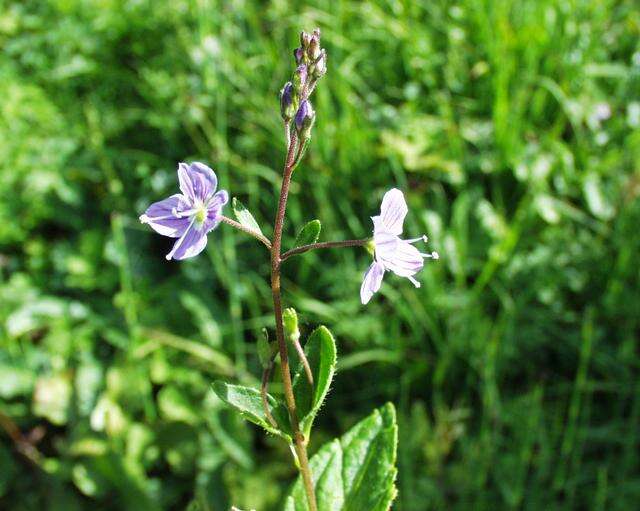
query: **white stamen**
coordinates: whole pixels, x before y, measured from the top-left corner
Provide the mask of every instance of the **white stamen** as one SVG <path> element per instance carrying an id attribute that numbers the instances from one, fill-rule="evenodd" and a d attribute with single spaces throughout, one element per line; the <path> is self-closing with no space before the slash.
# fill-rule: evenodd
<path id="1" fill-rule="evenodd" d="M 174 219 L 176 217 L 173 215 L 167 215 L 155 217 L 149 217 L 148 215 L 144 214 L 139 217 L 140 222 L 143 223 L 149 223 L 154 222 L 160 220 Z"/>
<path id="2" fill-rule="evenodd" d="M 182 218 L 190 216 L 196 213 L 197 213 L 198 209 L 195 208 L 187 210 L 182 211 L 178 211 L 176 207 L 172 208 L 172 213 L 175 218 Z"/>
<path id="3" fill-rule="evenodd" d="M 438 260 L 439 259 L 439 255 L 438 252 L 434 251 L 433 251 L 431 255 L 431 256 L 434 260 Z"/>
<path id="4" fill-rule="evenodd" d="M 407 276 L 408 280 L 410 280 L 410 281 L 416 288 L 420 288 L 421 286 L 420 282 L 416 280 L 416 279 L 411 276 Z"/>
<path id="5" fill-rule="evenodd" d="M 421 241 L 425 242 L 425 244 L 428 240 L 428 237 L 425 235 L 422 236 L 417 238 L 406 240 L 408 243 L 415 243 Z"/>

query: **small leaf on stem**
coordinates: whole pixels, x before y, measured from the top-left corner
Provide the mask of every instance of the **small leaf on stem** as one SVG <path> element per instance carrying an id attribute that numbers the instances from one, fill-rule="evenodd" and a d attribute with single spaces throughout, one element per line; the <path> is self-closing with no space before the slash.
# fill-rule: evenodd
<path id="1" fill-rule="evenodd" d="M 240 413 L 242 417 L 262 427 L 269 432 L 282 438 L 289 443 L 292 442 L 287 411 L 283 403 L 267 393 L 267 399 L 269 404 L 270 412 L 275 419 L 277 423 L 282 428 L 275 428 L 270 424 L 263 407 L 262 398 L 260 392 L 256 389 L 244 386 L 228 384 L 221 381 L 217 381 L 212 384 L 212 387 L 217 396 L 228 405 Z M 286 431 L 283 431 L 282 426 L 286 426 Z"/>
<path id="2" fill-rule="evenodd" d="M 257 233 L 262 234 L 262 232 L 257 222 L 253 216 L 243 204 L 238 200 L 234 197 L 232 200 L 232 207 L 235 216 L 239 223 L 245 227 L 257 232 Z"/>
<path id="3" fill-rule="evenodd" d="M 336 346 L 333 336 L 326 327 L 321 326 L 312 333 L 304 347 L 304 352 L 313 377 L 313 386 L 305 373 L 305 366 L 300 363 L 293 380 L 293 390 L 297 404 L 300 422 L 300 428 L 306 438 L 308 439 L 312 423 L 322 404 L 328 392 L 336 366 Z"/>
<path id="4" fill-rule="evenodd" d="M 317 242 L 321 231 L 321 222 L 316 219 L 305 224 L 299 232 L 294 243 L 294 247 L 312 244 Z"/>

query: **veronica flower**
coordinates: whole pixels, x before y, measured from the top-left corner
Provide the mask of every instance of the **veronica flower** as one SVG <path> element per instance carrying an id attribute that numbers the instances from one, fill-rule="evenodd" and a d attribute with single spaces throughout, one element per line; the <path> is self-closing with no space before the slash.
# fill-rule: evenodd
<path id="1" fill-rule="evenodd" d="M 385 271 L 390 271 L 399 276 L 408 278 L 417 288 L 421 285 L 413 276 L 422 269 L 425 258 L 438 259 L 438 252 L 422 253 L 412 244 L 421 241 L 427 242 L 427 236 L 406 240 L 400 239 L 403 229 L 404 219 L 408 211 L 407 205 L 402 192 L 395 188 L 388 191 L 383 197 L 380 215 L 372 217 L 374 228 L 373 244 L 374 248 L 374 261 L 365 273 L 360 293 L 362 303 L 366 304 L 380 288 Z"/>
<path id="2" fill-rule="evenodd" d="M 222 215 L 222 208 L 228 201 L 228 193 L 223 190 L 216 192 L 217 184 L 217 177 L 213 170 L 202 163 L 195 162 L 188 165 L 184 163 L 179 163 L 178 172 L 179 187 L 182 193 L 173 195 L 161 201 L 152 204 L 140 217 L 140 221 L 149 225 L 159 234 L 177 239 L 172 249 L 166 256 L 167 260 L 173 259 L 180 260 L 192 257 L 200 253 L 207 245 L 207 233 L 215 228 L 218 224 Z"/>

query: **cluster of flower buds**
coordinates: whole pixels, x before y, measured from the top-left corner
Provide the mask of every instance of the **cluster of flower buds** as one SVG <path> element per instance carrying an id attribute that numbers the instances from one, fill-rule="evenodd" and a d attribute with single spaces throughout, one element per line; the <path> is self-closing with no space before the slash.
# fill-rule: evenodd
<path id="1" fill-rule="evenodd" d="M 300 46 L 294 50 L 294 55 L 297 66 L 295 70 L 291 81 L 287 82 L 280 93 L 281 116 L 287 125 L 293 120 L 300 140 L 308 140 L 315 118 L 315 112 L 308 98 L 313 91 L 317 82 L 326 72 L 326 51 L 320 47 L 320 29 L 315 29 L 312 34 L 303 31 L 300 36 Z"/>
<path id="2" fill-rule="evenodd" d="M 316 80 L 323 76 L 326 72 L 326 51 L 320 47 L 320 29 L 315 29 L 312 34 L 303 31 L 300 36 L 300 44 L 302 45 L 294 50 L 294 55 L 296 62 L 299 66 L 303 64 L 307 66 L 310 76 Z"/>

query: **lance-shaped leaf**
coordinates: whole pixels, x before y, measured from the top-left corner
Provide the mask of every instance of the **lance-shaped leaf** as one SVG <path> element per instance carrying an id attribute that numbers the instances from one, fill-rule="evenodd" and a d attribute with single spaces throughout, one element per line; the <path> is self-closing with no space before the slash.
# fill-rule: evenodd
<path id="1" fill-rule="evenodd" d="M 310 336 L 305 344 L 304 351 L 312 372 L 314 384 L 312 388 L 301 363 L 299 366 L 293 380 L 293 387 L 302 433 L 308 438 L 312 423 L 328 392 L 336 366 L 336 346 L 333 336 L 326 327 L 320 325 Z"/>
<path id="2" fill-rule="evenodd" d="M 248 228 L 260 234 L 263 234 L 257 222 L 253 216 L 245 206 L 238 200 L 234 197 L 232 200 L 232 207 L 235 216 L 239 223 Z"/>
<path id="3" fill-rule="evenodd" d="M 319 220 L 315 219 L 305 224 L 299 232 L 294 243 L 294 247 L 297 247 L 301 246 L 315 243 L 318 239 L 320 234 L 321 228 L 321 224 Z"/>
<path id="4" fill-rule="evenodd" d="M 262 427 L 267 431 L 283 438 L 291 444 L 291 438 L 289 421 L 285 405 L 269 394 L 267 394 L 267 398 L 269 405 L 269 411 L 279 426 L 277 428 L 271 425 L 265 413 L 260 392 L 256 389 L 244 386 L 228 384 L 221 381 L 217 381 L 213 383 L 212 387 L 217 396 L 228 405 L 239 412 L 242 417 Z"/>
<path id="5" fill-rule="evenodd" d="M 396 466 L 397 430 L 395 411 L 392 404 L 387 404 L 357 424 L 343 436 L 323 446 L 310 460 L 319 511 L 387 511 L 396 495 L 395 480 L 397 472 Z M 308 506 L 302 481 L 299 477 L 286 502 L 285 511 L 308 511 Z"/>

